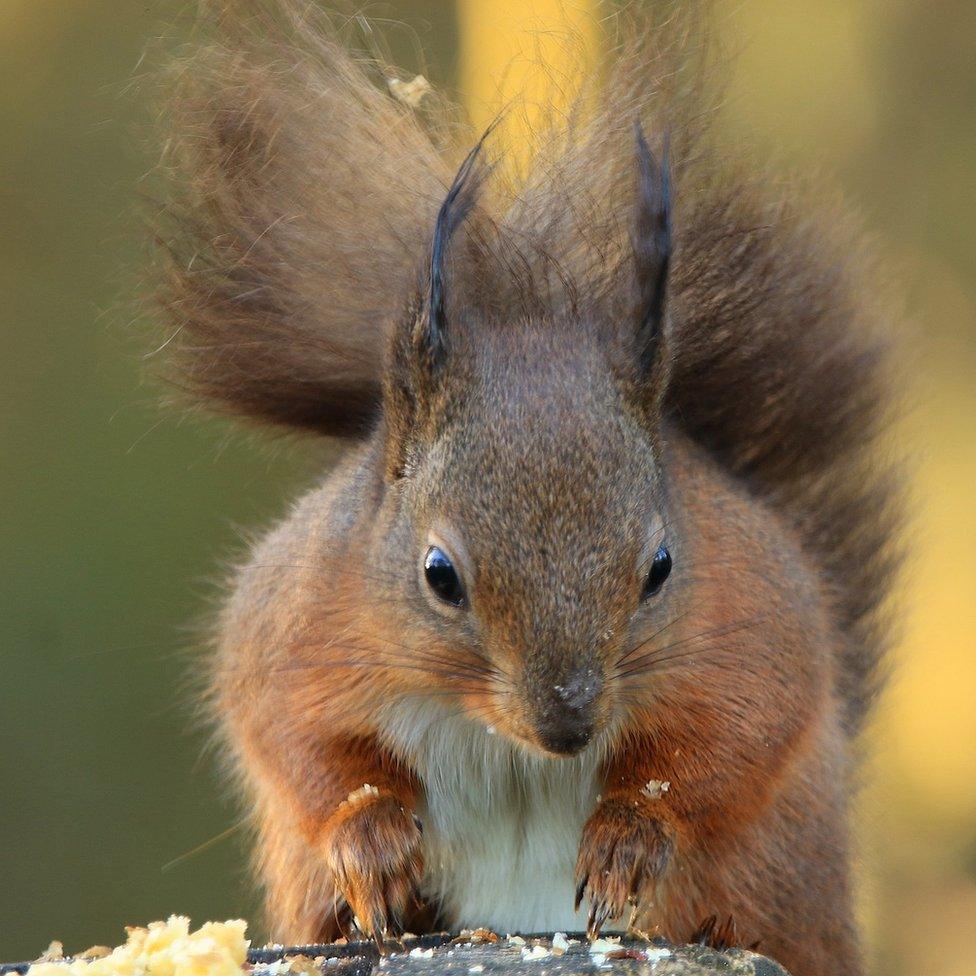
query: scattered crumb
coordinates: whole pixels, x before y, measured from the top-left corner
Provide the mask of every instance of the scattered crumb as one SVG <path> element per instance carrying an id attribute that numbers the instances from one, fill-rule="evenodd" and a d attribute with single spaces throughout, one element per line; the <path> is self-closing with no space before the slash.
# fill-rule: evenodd
<path id="1" fill-rule="evenodd" d="M 264 966 L 262 970 L 274 976 L 317 976 L 321 967 L 321 962 L 303 954 L 294 954 Z"/>
<path id="2" fill-rule="evenodd" d="M 498 942 L 500 938 L 498 934 L 487 928 L 478 928 L 473 931 L 468 933 L 470 942 L 474 944 L 490 943 L 493 944 Z"/>
<path id="3" fill-rule="evenodd" d="M 415 947 L 409 951 L 409 956 L 415 958 L 421 958 L 428 959 L 433 957 L 434 952 L 433 948 L 429 948 L 425 949 L 420 947 Z"/>
<path id="4" fill-rule="evenodd" d="M 559 956 L 563 955 L 572 943 L 563 932 L 555 932 L 552 939 L 552 949 L 553 955 Z"/>
<path id="5" fill-rule="evenodd" d="M 345 802 L 352 805 L 357 805 L 380 795 L 378 788 L 367 783 L 348 794 Z"/>
<path id="6" fill-rule="evenodd" d="M 593 940 L 589 946 L 589 953 L 594 964 L 600 968 L 609 968 L 607 961 L 608 955 L 616 951 L 620 950 L 620 941 L 619 937 L 614 937 L 610 938 L 604 937 Z"/>
<path id="7" fill-rule="evenodd" d="M 642 951 L 631 948 L 620 947 L 605 954 L 605 959 L 611 960 L 626 959 L 632 959 L 645 961 L 646 957 Z"/>
<path id="8" fill-rule="evenodd" d="M 425 95 L 432 93 L 433 89 L 428 80 L 422 75 L 416 75 L 410 82 L 394 78 L 388 79 L 389 90 L 395 98 L 412 108 L 418 108 Z"/>
<path id="9" fill-rule="evenodd" d="M 77 954 L 77 958 L 92 959 L 98 959 L 103 958 L 111 954 L 112 950 L 110 947 L 102 946 L 93 946 Z"/>
<path id="10" fill-rule="evenodd" d="M 516 945 L 523 946 L 527 945 L 525 939 L 520 936 L 516 935 L 508 935 L 508 943 Z"/>
<path id="11" fill-rule="evenodd" d="M 663 794 L 669 790 L 670 786 L 670 781 L 650 780 L 642 789 L 642 793 L 650 799 L 660 799 Z"/>
<path id="12" fill-rule="evenodd" d="M 55 962 L 60 961 L 64 958 L 63 943 L 57 940 L 53 940 L 45 951 L 37 958 L 36 962 L 40 963 Z"/>
<path id="13" fill-rule="evenodd" d="M 541 945 L 535 945 L 530 948 L 522 947 L 521 954 L 523 961 L 536 961 L 552 957 L 552 952 Z"/>
<path id="14" fill-rule="evenodd" d="M 643 950 L 646 960 L 652 963 L 671 957 L 671 951 L 666 948 L 650 946 Z"/>
<path id="15" fill-rule="evenodd" d="M 245 938 L 246 923 L 241 919 L 220 923 L 208 922 L 194 932 L 189 932 L 189 918 L 172 915 L 166 922 L 153 922 L 147 927 L 127 927 L 127 942 L 101 957 L 89 960 L 79 959 L 72 962 L 42 961 L 32 964 L 28 972 L 29 976 L 145 976 L 241 976 L 249 943 Z"/>
<path id="16" fill-rule="evenodd" d="M 484 966 L 480 964 L 476 964 L 468 968 L 470 969 L 467 971 L 472 974 L 482 973 L 484 970 Z"/>

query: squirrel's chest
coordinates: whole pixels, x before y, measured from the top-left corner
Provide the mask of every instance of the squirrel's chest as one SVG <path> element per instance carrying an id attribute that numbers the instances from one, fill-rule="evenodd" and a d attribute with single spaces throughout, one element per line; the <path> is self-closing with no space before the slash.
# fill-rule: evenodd
<path id="1" fill-rule="evenodd" d="M 424 784 L 424 796 L 419 799 L 417 813 L 423 824 L 426 857 L 424 895 L 440 906 L 448 922 L 460 927 L 486 926 L 501 932 L 575 930 L 585 927 L 585 916 L 574 911 L 574 869 L 582 827 L 594 807 L 599 790 L 597 757 L 585 756 L 569 760 L 550 760 L 529 755 L 474 723 L 419 704 L 414 708 L 400 706 L 387 724 L 390 745 L 409 759 Z"/>

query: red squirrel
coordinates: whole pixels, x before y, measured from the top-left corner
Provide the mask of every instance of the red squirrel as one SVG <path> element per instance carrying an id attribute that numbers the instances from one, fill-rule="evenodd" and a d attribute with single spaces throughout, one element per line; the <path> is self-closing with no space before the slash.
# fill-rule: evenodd
<path id="1" fill-rule="evenodd" d="M 256 828 L 255 856 L 272 938 L 289 944 L 331 940 L 354 925 L 382 945 L 405 930 L 488 926 L 502 932 L 639 928 L 683 942 L 710 916 L 733 917 L 739 934 L 799 976 L 863 972 L 852 913 L 849 812 L 857 771 L 857 737 L 875 693 L 886 631 L 880 608 L 893 570 L 898 480 L 875 449 L 891 404 L 889 319 L 872 260 L 842 209 L 775 179 L 714 134 L 712 87 L 695 14 L 655 23 L 630 10 L 606 21 L 606 62 L 582 78 L 572 109 L 535 117 L 524 171 L 497 165 L 505 146 L 496 130 L 468 139 L 455 111 L 434 93 L 413 107 L 391 96 L 381 66 L 349 49 L 342 27 L 301 0 L 239 0 L 209 6 L 199 49 L 180 64 L 168 158 L 176 190 L 163 210 L 162 300 L 174 326 L 164 346 L 177 382 L 214 406 L 264 422 L 339 439 L 343 457 L 250 552 L 234 575 L 216 632 L 210 702 Z"/>

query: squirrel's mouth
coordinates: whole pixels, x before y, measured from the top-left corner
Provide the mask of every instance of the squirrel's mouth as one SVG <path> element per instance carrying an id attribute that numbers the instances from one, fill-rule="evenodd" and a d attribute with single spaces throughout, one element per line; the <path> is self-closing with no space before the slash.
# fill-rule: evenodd
<path id="1" fill-rule="evenodd" d="M 592 719 L 580 720 L 577 716 L 569 715 L 565 721 L 551 722 L 545 726 L 536 728 L 536 737 L 539 744 L 546 752 L 558 757 L 571 757 L 577 755 L 585 749 L 592 740 L 596 731 L 596 720 Z"/>
<path id="2" fill-rule="evenodd" d="M 548 703 L 541 709 L 524 700 L 509 701 L 507 708 L 492 709 L 499 718 L 487 728 L 490 734 L 501 734 L 516 741 L 533 752 L 552 759 L 568 759 L 580 755 L 603 733 L 608 721 L 603 694 L 584 708 L 567 707 L 564 702 Z"/>

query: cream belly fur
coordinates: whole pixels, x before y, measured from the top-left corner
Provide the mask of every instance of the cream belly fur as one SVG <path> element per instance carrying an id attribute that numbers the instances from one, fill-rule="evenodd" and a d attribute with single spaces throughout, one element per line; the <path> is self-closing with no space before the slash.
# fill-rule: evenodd
<path id="1" fill-rule="evenodd" d="M 599 757 L 593 748 L 572 759 L 548 759 L 530 754 L 478 723 L 454 714 L 449 707 L 418 702 L 396 705 L 385 714 L 382 733 L 392 751 L 407 760 L 424 784 L 425 793 L 416 810 L 423 824 L 426 853 L 424 895 L 441 907 L 447 920 L 457 927 L 486 926 L 503 933 L 584 929 L 585 912 L 574 913 L 574 869 L 582 827 L 595 805 L 599 790 L 598 775 Z"/>

